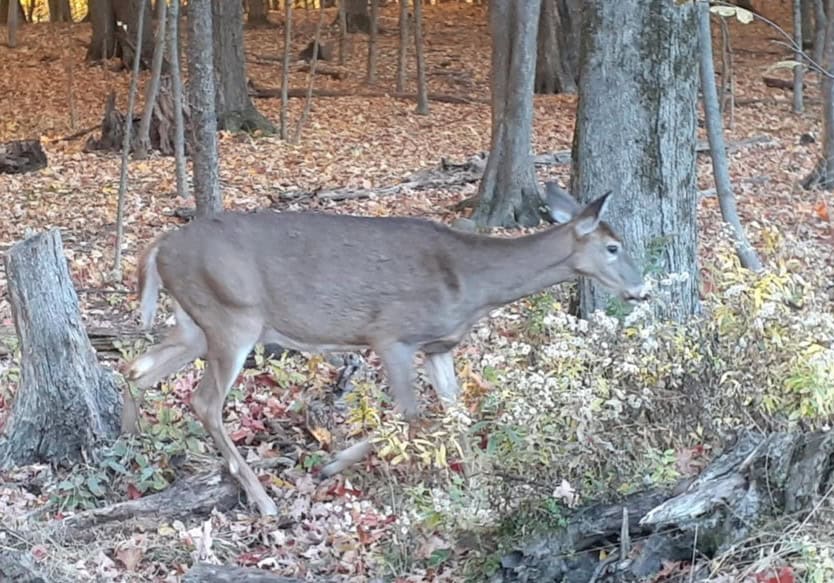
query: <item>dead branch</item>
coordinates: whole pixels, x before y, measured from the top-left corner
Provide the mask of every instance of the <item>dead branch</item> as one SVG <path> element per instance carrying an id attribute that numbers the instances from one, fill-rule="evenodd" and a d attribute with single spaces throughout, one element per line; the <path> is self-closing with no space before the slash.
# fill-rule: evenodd
<path id="1" fill-rule="evenodd" d="M 767 175 L 758 175 L 754 176 L 739 179 L 735 184 L 735 186 L 748 185 L 759 185 L 768 183 L 771 178 Z M 698 191 L 698 196 L 707 198 L 710 197 L 715 197 L 717 193 L 716 188 L 711 188 Z"/>
<path id="2" fill-rule="evenodd" d="M 354 97 L 377 98 L 390 98 L 404 100 L 417 100 L 417 93 L 387 93 L 379 91 L 357 91 L 326 89 L 317 89 L 313 91 L 313 97 Z M 481 98 L 474 98 L 443 94 L 429 94 L 429 100 L 438 102 L 456 104 L 489 104 L 489 100 Z M 281 98 L 281 88 L 272 88 L 259 86 L 250 80 L 248 84 L 250 95 L 255 98 Z M 289 88 L 288 96 L 294 98 L 306 98 L 307 88 Z"/>

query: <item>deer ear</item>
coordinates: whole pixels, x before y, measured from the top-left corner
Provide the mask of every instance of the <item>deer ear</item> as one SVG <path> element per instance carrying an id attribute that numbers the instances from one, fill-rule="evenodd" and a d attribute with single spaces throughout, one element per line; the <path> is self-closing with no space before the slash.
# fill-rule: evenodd
<path id="1" fill-rule="evenodd" d="M 582 210 L 577 219 L 575 227 L 577 234 L 581 237 L 587 236 L 596 229 L 606 209 L 611 192 L 610 190 L 590 203 Z"/>
<path id="2" fill-rule="evenodd" d="M 557 224 L 563 224 L 568 222 L 574 218 L 579 212 L 581 208 L 574 198 L 554 181 L 545 182 L 545 200 L 549 209 L 550 218 Z"/>

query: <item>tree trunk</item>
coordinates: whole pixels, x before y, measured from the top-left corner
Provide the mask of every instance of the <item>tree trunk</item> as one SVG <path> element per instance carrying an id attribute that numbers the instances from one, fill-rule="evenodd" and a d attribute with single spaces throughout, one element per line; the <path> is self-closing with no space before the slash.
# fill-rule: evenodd
<path id="1" fill-rule="evenodd" d="M 822 67 L 830 74 L 822 77 L 822 111 L 823 123 L 822 156 L 813 170 L 802 182 L 803 188 L 808 189 L 818 187 L 828 190 L 834 189 L 834 80 L 830 77 L 834 72 L 834 16 L 834 0 L 825 0 L 825 31 L 823 47 Z"/>
<path id="2" fill-rule="evenodd" d="M 48 0 L 49 14 L 49 18 L 50 22 L 72 22 L 72 15 L 69 0 Z"/>
<path id="3" fill-rule="evenodd" d="M 371 4 L 370 21 L 370 30 L 368 44 L 367 75 L 366 82 L 370 85 L 376 84 L 377 68 L 377 47 L 378 25 L 378 0 L 370 0 Z"/>
<path id="4" fill-rule="evenodd" d="M 156 37 L 150 79 L 147 86 L 144 104 L 144 109 L 138 131 L 136 154 L 138 158 L 145 158 L 150 148 L 150 131 L 151 121 L 159 89 L 165 48 L 166 28 L 167 0 L 157 0 L 156 6 L 157 10 Z"/>
<path id="5" fill-rule="evenodd" d="M 24 11 L 23 7 L 18 0 L 0 0 L 0 24 L 8 24 L 9 20 L 9 12 L 10 6 L 14 3 L 17 7 L 17 17 L 18 23 L 27 22 L 26 14 Z M 31 22 L 31 19 L 27 20 Z"/>
<path id="6" fill-rule="evenodd" d="M 212 0 L 213 35 L 213 56 L 216 99 L 215 104 L 218 129 L 235 132 L 242 131 L 251 132 L 259 130 L 265 133 L 274 133 L 275 127 L 256 110 L 248 94 L 244 53 L 243 22 L 242 2 L 225 0 Z"/>
<path id="7" fill-rule="evenodd" d="M 179 196 L 186 197 L 190 194 L 186 176 L 185 143 L 184 135 L 185 131 L 184 106 L 181 76 L 180 43 L 179 31 L 180 27 L 180 20 L 179 16 L 180 0 L 172 0 L 170 14 L 168 18 L 168 43 L 171 66 L 170 65 L 171 81 L 171 93 L 173 101 L 174 127 L 174 148 L 177 190 Z"/>
<path id="8" fill-rule="evenodd" d="M 287 118 L 288 110 L 288 96 L 290 68 L 290 59 L 292 35 L 292 24 L 293 6 L 291 1 L 287 1 L 285 7 L 285 20 L 284 49 L 282 75 L 281 100 L 280 123 L 280 135 L 281 139 L 286 141 L 288 138 L 288 122 Z M 317 58 L 318 49 L 313 53 L 313 58 Z"/>
<path id="9" fill-rule="evenodd" d="M 362 32 L 368 34 L 370 31 L 370 16 L 368 10 L 368 0 L 339 0 L 345 3 L 346 31 L 350 33 Z"/>
<path id="10" fill-rule="evenodd" d="M 802 48 L 810 51 L 814 46 L 814 37 L 815 29 L 813 0 L 799 0 L 801 7 L 801 26 L 803 38 Z"/>
<path id="11" fill-rule="evenodd" d="M 493 0 L 489 8 L 492 39 L 492 126 L 491 149 L 479 188 L 479 205 L 472 218 L 480 225 L 513 227 L 537 225 L 540 219 L 539 208 L 541 201 L 538 189 L 531 150 L 533 110 L 533 90 L 536 60 L 536 38 L 541 0 Z"/>
<path id="12" fill-rule="evenodd" d="M 535 88 L 535 93 L 576 93 L 579 65 L 579 50 L 581 34 L 582 8 L 582 0 L 542 0 L 538 36 Z"/>
<path id="13" fill-rule="evenodd" d="M 802 22 L 802 0 L 793 0 L 793 11 L 794 41 L 799 48 L 794 52 L 794 60 L 799 63 L 803 62 L 802 56 L 803 36 L 804 32 Z M 794 113 L 801 113 L 804 108 L 803 97 L 804 75 L 804 65 L 794 66 L 793 103 L 793 109 Z"/>
<path id="14" fill-rule="evenodd" d="M 268 17 L 268 5 L 267 0 L 250 0 L 248 7 L 247 24 L 251 26 L 269 26 L 270 24 Z"/>
<path id="15" fill-rule="evenodd" d="M 396 80 L 396 90 L 399 94 L 405 91 L 405 87 L 407 75 L 407 57 L 408 33 L 408 0 L 400 0 L 399 5 L 399 41 Z"/>
<path id="16" fill-rule="evenodd" d="M 339 65 L 344 67 L 346 59 L 346 50 L 347 20 L 345 0 L 339 0 L 338 24 L 339 26 Z"/>
<path id="17" fill-rule="evenodd" d="M 219 186 L 217 140 L 217 117 L 215 111 L 215 88 L 212 31 L 212 0 L 190 0 L 188 7 L 188 23 L 189 55 L 188 61 L 189 81 L 189 106 L 192 113 L 190 142 L 193 162 L 193 183 L 197 216 L 205 216 L 222 211 L 223 205 Z"/>
<path id="18" fill-rule="evenodd" d="M 652 305 L 659 317 L 681 320 L 700 311 L 697 262 L 697 215 L 695 131 L 696 127 L 697 71 L 693 64 L 697 57 L 696 8 L 690 3 L 679 4 L 665 0 L 587 0 L 583 16 L 586 22 L 581 45 L 578 107 L 573 149 L 572 193 L 584 203 L 609 190 L 613 191 L 607 215 L 609 222 L 644 269 L 664 281 L 657 291 Z M 580 278 L 580 312 L 585 318 L 597 309 L 606 309 L 608 294 L 588 278 Z"/>
<path id="19" fill-rule="evenodd" d="M 413 0 L 414 6 L 414 28 L 415 54 L 417 74 L 417 102 L 416 113 L 423 115 L 428 115 L 429 111 L 428 107 L 428 94 L 425 67 L 425 62 L 423 46 L 422 20 L 422 8 L 423 0 Z"/>
<path id="20" fill-rule="evenodd" d="M 745 268 L 755 271 L 761 271 L 762 265 L 754 249 L 748 240 L 737 213 L 735 197 L 731 185 L 721 117 L 716 86 L 712 47 L 709 5 L 705 3 L 698 3 L 698 32 L 700 72 L 704 111 L 716 189 L 723 219 L 729 224 L 733 231 L 737 253 L 742 264 Z"/>
<path id="21" fill-rule="evenodd" d="M 10 304 L 20 345 L 20 385 L 3 431 L 5 438 L 0 443 L 0 468 L 36 463 L 72 464 L 89 460 L 95 449 L 117 437 L 119 432 L 121 400 L 113 374 L 100 366 L 86 335 L 58 229 L 52 229 L 20 241 L 7 251 L 5 261 Z"/>
<path id="22" fill-rule="evenodd" d="M 8 48 L 17 48 L 17 34 L 20 6 L 18 0 L 9 0 L 7 15 Z"/>

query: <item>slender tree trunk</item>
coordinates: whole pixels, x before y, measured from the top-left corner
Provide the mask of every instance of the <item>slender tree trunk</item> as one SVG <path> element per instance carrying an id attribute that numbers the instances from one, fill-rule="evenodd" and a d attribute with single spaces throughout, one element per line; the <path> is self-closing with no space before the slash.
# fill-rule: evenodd
<path id="1" fill-rule="evenodd" d="M 157 23 L 156 38 L 150 79 L 147 86 L 143 114 L 141 119 L 137 141 L 137 148 L 135 153 L 138 158 L 146 157 L 150 148 L 150 128 L 152 116 L 160 86 L 160 82 L 165 50 L 167 0 L 157 0 L 156 8 L 157 12 Z"/>
<path id="2" fill-rule="evenodd" d="M 536 178 L 531 150 L 533 111 L 533 92 L 536 58 L 536 40 L 541 0 L 492 0 L 489 8 L 492 43 L 492 132 L 490 153 L 479 189 L 479 204 L 472 218 L 477 224 L 503 227 L 533 226 L 539 223 L 540 215 L 538 208 L 541 203 Z"/>
<path id="3" fill-rule="evenodd" d="M 746 268 L 757 272 L 762 270 L 762 265 L 753 247 L 749 242 L 737 212 L 736 203 L 729 176 L 729 167 L 724 140 L 721 116 L 719 110 L 713 58 L 709 5 L 705 2 L 698 2 L 698 40 L 700 45 L 699 58 L 701 83 L 705 120 L 710 148 L 714 178 L 722 216 L 733 230 L 737 253 L 742 265 Z"/>
<path id="4" fill-rule="evenodd" d="M 815 62 L 822 65 L 825 49 L 825 37 L 827 25 L 827 20 L 824 8 L 823 0 L 810 0 L 813 2 L 814 18 L 814 49 L 813 53 Z M 820 87 L 822 90 L 822 75 L 820 75 Z"/>
<path id="5" fill-rule="evenodd" d="M 174 105 L 175 135 L 174 141 L 177 194 L 182 197 L 189 197 L 189 188 L 186 173 L 185 144 L 184 133 L 185 135 L 183 108 L 183 95 L 181 75 L 180 42 L 179 28 L 180 24 L 180 0 L 171 0 L 170 14 L 167 21 L 168 29 L 168 47 L 171 63 L 170 67 L 172 94 Z"/>
<path id="6" fill-rule="evenodd" d="M 285 1 L 285 18 L 284 51 L 283 61 L 282 80 L 281 101 L 280 124 L 280 131 L 281 139 L 286 141 L 288 138 L 288 123 L 287 119 L 288 109 L 288 95 L 289 79 L 290 59 L 292 35 L 292 24 L 293 6 L 291 1 Z M 311 59 L 317 59 L 318 55 L 317 47 Z"/>
<path id="7" fill-rule="evenodd" d="M 346 31 L 352 33 L 362 32 L 369 33 L 370 29 L 370 18 L 368 10 L 368 0 L 339 0 L 345 2 Z"/>
<path id="8" fill-rule="evenodd" d="M 407 56 L 408 34 L 408 0 L 400 0 L 399 5 L 399 41 L 397 67 L 396 87 L 396 91 L 400 93 L 404 92 L 407 76 Z"/>
<path id="9" fill-rule="evenodd" d="M 794 60 L 798 63 L 803 63 L 802 49 L 803 45 L 802 14 L 802 0 L 793 0 L 793 15 L 794 41 L 798 47 L 794 54 Z M 793 112 L 800 113 L 804 110 L 803 97 L 804 71 L 804 65 L 794 66 L 793 105 Z"/>
<path id="10" fill-rule="evenodd" d="M 213 52 L 216 99 L 215 106 L 219 129 L 235 132 L 239 131 L 273 133 L 275 128 L 254 106 L 248 92 L 244 54 L 243 19 L 242 5 L 239 0 L 212 0 L 213 34 L 214 48 Z"/>
<path id="11" fill-rule="evenodd" d="M 324 8 L 320 6 L 319 13 L 319 18 L 316 27 L 314 40 L 313 53 L 310 65 L 310 72 L 308 88 L 304 107 L 297 123 L 295 133 L 292 142 L 297 144 L 300 140 L 302 129 L 307 117 L 308 117 L 312 101 L 312 96 L 315 79 L 316 68 L 318 57 L 322 26 L 324 21 Z"/>
<path id="12" fill-rule="evenodd" d="M 827 190 L 834 190 L 834 82 L 831 77 L 834 72 L 834 16 L 834 0 L 826 0 L 824 9 L 825 13 L 825 33 L 823 45 L 824 49 L 821 64 L 830 75 L 821 75 L 823 131 L 822 148 L 821 158 L 813 170 L 802 182 L 803 189 L 811 189 L 817 187 Z"/>
<path id="13" fill-rule="evenodd" d="M 535 89 L 536 93 L 575 93 L 579 67 L 579 50 L 581 34 L 582 10 L 582 0 L 542 0 L 538 36 Z"/>
<path id="14" fill-rule="evenodd" d="M 267 0 L 251 0 L 248 5 L 247 24 L 253 26 L 268 26 L 270 23 L 268 19 L 268 4 Z"/>
<path id="15" fill-rule="evenodd" d="M 378 0 L 370 0 L 371 5 L 370 20 L 370 29 L 368 45 L 367 78 L 367 82 L 370 86 L 376 83 L 377 69 L 377 45 L 378 23 Z"/>
<path id="16" fill-rule="evenodd" d="M 121 168 L 117 205 L 115 250 L 114 257 L 113 275 L 116 281 L 121 281 L 121 255 L 122 251 L 124 202 L 127 188 L 129 160 L 131 145 L 133 113 L 141 58 L 141 52 L 135 50 L 133 67 L 129 89 L 127 111 L 125 117 L 125 125 L 122 149 Z M 136 32 L 136 46 L 140 45 L 145 24 L 144 19 L 145 12 L 144 7 L 146 0 L 142 0 L 139 8 Z"/>
<path id="17" fill-rule="evenodd" d="M 697 212 L 695 139 L 697 91 L 697 20 L 693 3 L 680 4 L 663 0 L 586 0 L 583 16 L 585 24 L 582 39 L 571 192 L 583 203 L 613 190 L 606 219 L 622 238 L 637 262 L 660 281 L 651 304 L 658 317 L 683 320 L 700 311 L 697 260 Z M 597 309 L 616 308 L 603 288 L 587 278 L 580 278 L 580 312 L 585 318 Z"/>
<path id="18" fill-rule="evenodd" d="M 72 22 L 72 14 L 69 0 L 48 0 L 49 14 L 49 18 L 50 22 Z"/>
<path id="19" fill-rule="evenodd" d="M 415 50 L 417 77 L 417 103 L 416 112 L 421 115 L 428 115 L 429 111 L 427 86 L 423 45 L 422 20 L 422 6 L 423 0 L 413 0 L 414 10 L 414 28 Z"/>
<path id="20" fill-rule="evenodd" d="M 338 15 L 339 21 L 339 48 L 338 46 L 339 54 L 339 65 L 343 66 L 345 64 L 346 56 L 347 21 L 346 10 L 346 0 L 339 0 L 339 11 Z"/>
<path id="21" fill-rule="evenodd" d="M 218 177 L 217 120 L 215 110 L 215 88 L 212 34 L 212 0 L 189 0 L 188 9 L 189 55 L 188 59 L 190 107 L 191 115 L 191 144 L 193 175 L 192 179 L 195 198 L 197 216 L 206 216 L 222 211 L 223 207 Z"/>
<path id="22" fill-rule="evenodd" d="M 18 0 L 9 0 L 7 21 L 8 43 L 8 48 L 17 48 L 17 33 L 18 25 L 19 7 Z"/>

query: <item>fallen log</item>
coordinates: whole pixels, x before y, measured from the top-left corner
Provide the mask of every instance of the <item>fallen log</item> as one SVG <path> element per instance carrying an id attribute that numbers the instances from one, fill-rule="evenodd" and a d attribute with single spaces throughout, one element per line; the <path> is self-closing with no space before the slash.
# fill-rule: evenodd
<path id="1" fill-rule="evenodd" d="M 416 93 L 402 93 L 394 92 L 390 93 L 378 91 L 360 91 L 325 89 L 313 89 L 313 96 L 321 98 L 330 97 L 353 97 L 376 98 L 389 98 L 403 100 L 416 100 Z M 481 98 L 474 98 L 452 95 L 429 93 L 428 100 L 438 102 L 456 104 L 490 104 L 489 100 Z M 256 98 L 280 98 L 282 94 L 281 88 L 262 87 L 249 80 L 248 85 L 249 96 Z M 288 98 L 306 98 L 308 92 L 307 88 L 288 88 Z"/>
<path id="2" fill-rule="evenodd" d="M 793 83 L 794 83 L 792 79 L 784 79 L 764 76 L 762 79 L 764 83 L 767 87 L 774 88 L 793 90 Z"/>
<path id="3" fill-rule="evenodd" d="M 744 178 L 738 180 L 735 184 L 736 186 L 745 185 L 759 185 L 768 183 L 771 178 L 767 175 L 758 175 Z M 698 191 L 698 196 L 706 198 L 715 197 L 717 194 L 716 188 L 711 188 Z"/>
<path id="4" fill-rule="evenodd" d="M 183 576 L 182 583 L 297 583 L 301 580 L 275 575 L 266 570 L 247 567 L 241 567 L 221 565 L 216 565 L 205 563 L 197 563 Z"/>
<path id="5" fill-rule="evenodd" d="M 771 433 L 745 432 L 695 478 L 684 478 L 675 488 L 650 490 L 634 494 L 617 503 L 589 505 L 567 517 L 565 528 L 523 544 L 502 558 L 502 570 L 496 581 L 511 582 L 558 581 L 569 583 L 597 580 L 616 581 L 642 580 L 659 572 L 665 563 L 672 561 L 691 561 L 693 556 L 710 560 L 755 535 L 757 526 L 774 518 L 789 516 L 800 521 L 814 512 L 831 487 L 834 465 L 834 431 L 807 433 Z M 602 550 L 615 554 L 612 561 L 600 561 Z M 632 546 L 630 540 L 640 539 L 640 544 Z"/>
<path id="6" fill-rule="evenodd" d="M 45 168 L 48 164 L 46 155 L 42 147 L 40 140 L 18 140 L 0 144 L 0 173 L 7 174 L 18 174 L 32 172 Z"/>

